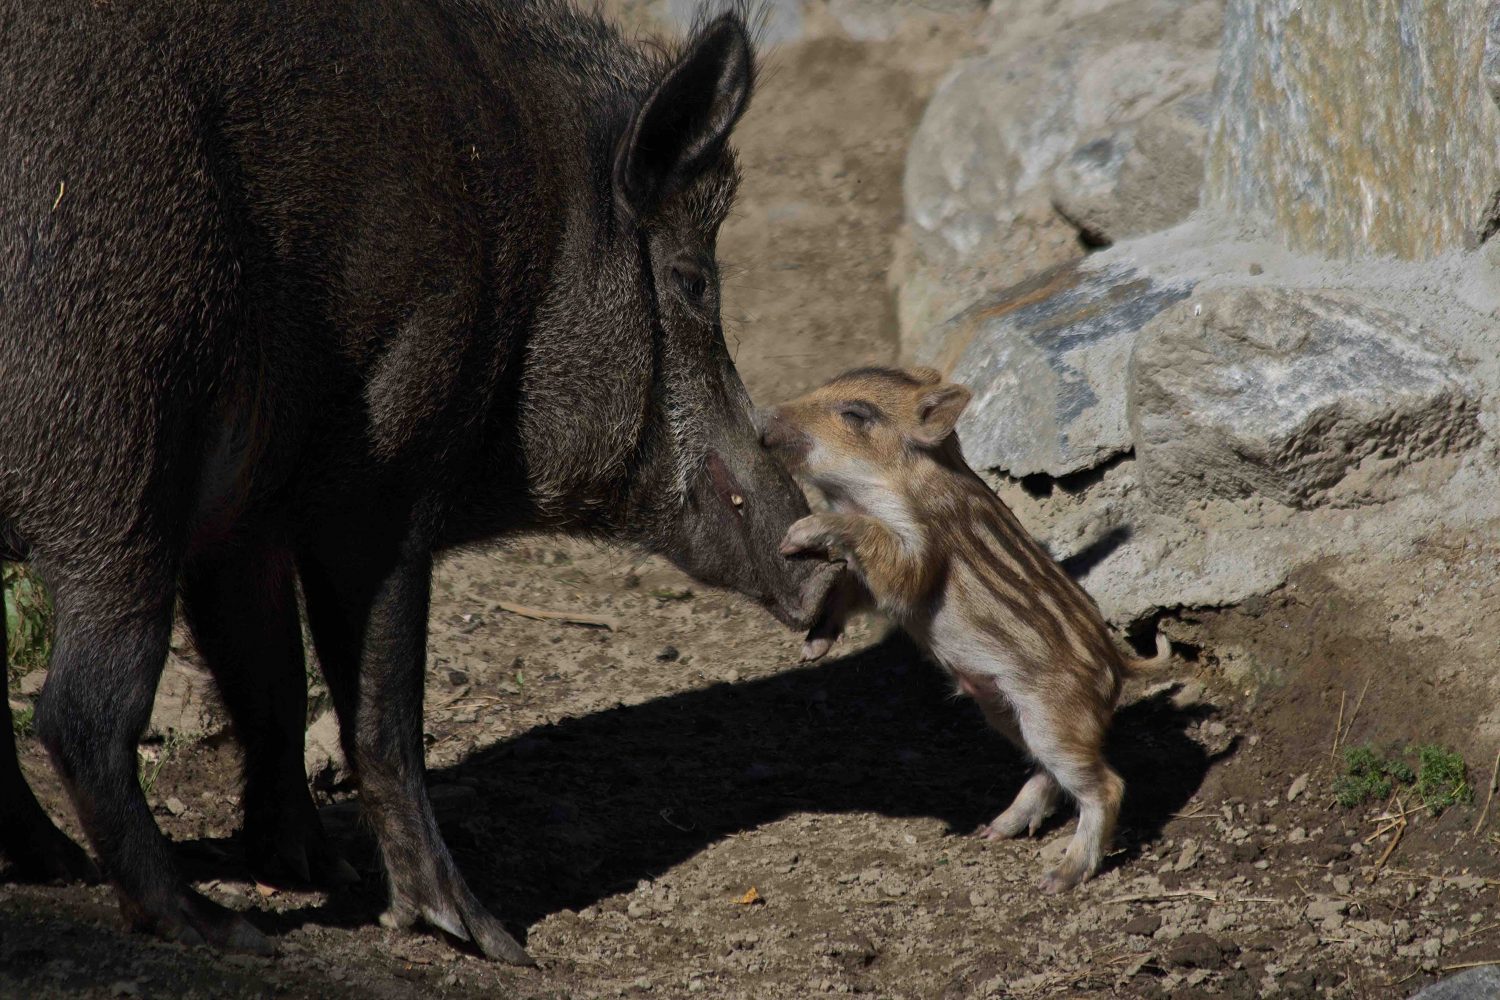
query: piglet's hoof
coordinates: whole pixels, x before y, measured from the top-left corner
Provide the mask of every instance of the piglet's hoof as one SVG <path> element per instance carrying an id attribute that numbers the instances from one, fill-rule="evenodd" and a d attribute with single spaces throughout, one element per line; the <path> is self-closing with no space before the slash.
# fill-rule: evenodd
<path id="1" fill-rule="evenodd" d="M 1043 892 L 1049 895 L 1056 895 L 1072 889 L 1086 879 L 1088 873 L 1081 871 L 1070 871 L 1063 865 L 1049 871 L 1042 876 L 1038 883 L 1038 888 Z"/>
<path id="2" fill-rule="evenodd" d="M 811 662 L 819 659 L 826 655 L 835 643 L 835 638 L 821 637 L 808 637 L 802 647 L 800 658 L 802 662 Z"/>

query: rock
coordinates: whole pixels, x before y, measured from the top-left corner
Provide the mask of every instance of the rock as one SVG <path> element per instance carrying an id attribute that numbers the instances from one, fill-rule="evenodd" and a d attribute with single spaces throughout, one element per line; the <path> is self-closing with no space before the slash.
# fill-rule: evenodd
<path id="1" fill-rule="evenodd" d="M 1348 911 L 1349 905 L 1348 901 L 1334 898 L 1317 898 L 1308 903 L 1304 911 L 1306 916 L 1310 920 L 1324 921 L 1336 917 L 1340 917 Z"/>
<path id="2" fill-rule="evenodd" d="M 1248 840 L 1241 843 L 1234 844 L 1230 849 L 1230 855 L 1233 860 L 1240 863 L 1251 862 L 1258 858 L 1262 849 L 1259 843 L 1253 840 Z"/>
<path id="3" fill-rule="evenodd" d="M 187 807 L 180 798 L 173 796 L 169 796 L 164 800 L 163 804 L 169 814 L 176 816 L 180 816 L 187 811 Z"/>
<path id="4" fill-rule="evenodd" d="M 944 368 L 976 394 L 958 425 L 965 454 L 975 468 L 1002 470 L 1017 477 L 1038 473 L 1058 476 L 1089 468 L 1131 447 L 1126 407 L 1125 376 L 1135 334 L 1168 307 L 1188 297 L 1193 287 L 1189 280 L 1160 282 L 1134 270 L 1124 261 L 1083 261 L 1059 267 L 976 303 L 941 328 L 932 339 L 937 350 L 918 357 L 922 362 Z"/>
<path id="5" fill-rule="evenodd" d="M 1126 921 L 1120 928 L 1121 932 L 1127 935 L 1136 935 L 1150 937 L 1160 928 L 1163 922 L 1161 915 L 1157 913 L 1141 913 Z"/>
<path id="6" fill-rule="evenodd" d="M 1207 159 L 1205 203 L 1275 232 L 1288 246 L 1336 257 L 1360 254 L 1426 258 L 1476 242 L 1487 229 L 1493 195 L 1500 189 L 1500 113 L 1479 81 L 1481 62 L 1492 71 L 1500 62 L 1486 46 L 1486 5 L 1373 0 L 1357 5 L 1308 5 L 1302 0 L 1230 0 L 1225 15 L 1217 101 Z"/>
<path id="7" fill-rule="evenodd" d="M 1226 949 L 1219 941 L 1208 935 L 1198 931 L 1181 936 L 1168 951 L 1165 957 L 1169 965 L 1211 970 L 1219 968 L 1225 964 Z"/>
<path id="8" fill-rule="evenodd" d="M 986 54 L 961 62 L 934 94 L 914 137 L 908 157 L 904 186 L 914 265 L 901 284 L 902 329 L 917 338 L 983 294 L 1078 254 L 1075 229 L 1052 208 L 1055 169 L 1080 147 L 1189 93 L 1206 93 L 1213 84 L 1222 0 L 1120 0 L 1106 5 L 1076 2 L 1051 5 L 1053 16 L 1022 13 L 1016 3 L 996 3 L 989 16 L 997 42 Z M 1151 170 L 1121 155 L 1122 180 L 1145 181 Z M 1098 187 L 1074 200 L 1098 206 Z M 1146 140 L 1156 156 L 1157 139 Z"/>
<path id="9" fill-rule="evenodd" d="M 1387 473 L 1424 458 L 1463 450 L 1479 439 L 1478 403 L 1472 381 L 1451 361 L 1422 346 L 1420 329 L 1398 315 L 1336 292 L 1267 288 L 1236 288 L 1203 293 L 1162 314 L 1142 332 L 1131 361 L 1129 420 L 1147 496 L 1162 509 L 1175 509 L 1207 499 L 1264 495 L 1290 507 L 1311 508 L 1327 502 L 1327 492 L 1371 460 Z"/>
<path id="10" fill-rule="evenodd" d="M 1490 965 L 1463 971 L 1432 984 L 1413 994 L 1410 1000 L 1486 1000 L 1500 995 L 1500 965 Z"/>
<path id="11" fill-rule="evenodd" d="M 325 712 L 315 720 L 306 732 L 304 761 L 309 780 L 319 787 L 328 788 L 340 783 L 349 777 L 340 741 L 338 721 L 334 712 L 330 710 Z"/>
<path id="12" fill-rule="evenodd" d="M 1203 177 L 1203 154 L 1211 108 L 1210 94 L 1206 91 L 1193 92 L 1126 125 L 1104 129 L 1087 139 L 1054 169 L 1051 180 L 1053 207 L 1075 227 L 1088 245 L 1109 245 L 1122 239 L 1164 229 L 1185 219 L 1198 206 Z"/>
<path id="13" fill-rule="evenodd" d="M 1348 857 L 1350 853 L 1349 844 L 1335 840 L 1318 841 L 1309 849 L 1308 856 L 1313 860 L 1321 864 L 1326 864 L 1338 861 Z M 1334 880 L 1335 887 L 1339 884 L 1339 879 L 1343 876 L 1336 876 Z M 1346 892 L 1349 890 L 1345 889 L 1340 891 Z"/>
<path id="14" fill-rule="evenodd" d="M 151 717 L 144 736 L 149 739 L 165 739 L 172 735 L 202 737 L 217 735 L 227 729 L 228 721 L 211 675 L 189 658 L 172 651 L 168 656 L 156 690 Z"/>

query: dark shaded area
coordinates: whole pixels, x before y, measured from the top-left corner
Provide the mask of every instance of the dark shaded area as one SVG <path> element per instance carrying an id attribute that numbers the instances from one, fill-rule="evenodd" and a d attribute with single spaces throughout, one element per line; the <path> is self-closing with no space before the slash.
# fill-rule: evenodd
<path id="1" fill-rule="evenodd" d="M 1095 567 L 1101 563 L 1132 536 L 1134 530 L 1128 525 L 1118 525 L 1077 552 L 1059 561 L 1062 568 L 1071 578 L 1078 580 L 1085 576 Z"/>
<path id="2" fill-rule="evenodd" d="M 754 828 L 798 812 L 873 812 L 893 817 L 930 816 L 942 820 L 955 835 L 966 835 L 1004 809 L 1027 773 L 1027 764 L 1003 739 L 988 730 L 971 703 L 951 696 L 948 681 L 907 640 L 896 638 L 848 657 L 747 682 L 717 685 L 539 727 L 431 775 L 433 785 L 470 784 L 478 793 L 438 810 L 444 833 L 472 884 L 517 931 L 561 909 L 580 909 L 674 867 L 726 835 Z M 1176 709 L 1167 691 L 1122 708 L 1111 740 L 1111 757 L 1129 785 L 1118 844 L 1126 849 L 1108 863 L 1127 863 L 1193 795 L 1216 760 L 1186 734 L 1187 728 L 1215 711 L 1210 705 Z M 265 916 L 262 925 L 371 920 L 382 901 L 377 887 L 367 884 L 329 908 Z M 373 865 L 373 853 L 367 841 L 354 852 L 358 866 Z"/>
<path id="3" fill-rule="evenodd" d="M 1127 460 L 1134 460 L 1133 448 L 1116 454 L 1091 467 L 1059 476 L 1054 476 L 1044 473 L 1035 473 L 1019 477 L 1007 477 L 1018 483 L 1027 494 L 1039 499 L 1050 497 L 1056 489 L 1061 489 L 1064 493 L 1077 496 L 1102 481 L 1108 472 Z"/>
<path id="4" fill-rule="evenodd" d="M 477 752 L 456 766 L 431 773 L 430 783 L 446 787 L 435 799 L 444 834 L 476 891 L 517 931 L 559 910 L 583 908 L 669 870 L 729 834 L 758 827 L 798 812 L 871 812 L 894 817 L 935 816 L 955 835 L 966 835 L 1004 809 L 1028 771 L 1023 758 L 988 727 L 968 700 L 953 697 L 945 676 L 902 637 L 842 658 L 736 684 L 720 684 L 546 725 Z M 1117 715 L 1109 754 L 1129 786 L 1113 864 L 1128 864 L 1197 790 L 1215 759 L 1186 734 L 1189 727 L 1215 712 L 1211 706 L 1174 707 L 1166 691 L 1123 707 Z M 373 921 L 384 903 L 373 844 L 356 823 L 351 803 L 323 810 L 332 832 L 366 880 L 320 907 L 252 914 L 255 924 L 275 934 L 308 923 L 345 927 Z M 246 877 L 238 845 L 218 839 L 180 844 L 179 855 L 194 878 Z M 1071 822 L 1063 812 L 1052 823 Z"/>

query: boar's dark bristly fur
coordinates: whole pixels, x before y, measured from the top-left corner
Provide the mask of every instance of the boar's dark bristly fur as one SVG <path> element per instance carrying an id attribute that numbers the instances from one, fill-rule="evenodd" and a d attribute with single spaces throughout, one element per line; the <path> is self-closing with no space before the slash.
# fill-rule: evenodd
<path id="1" fill-rule="evenodd" d="M 629 541 L 666 554 L 701 579 L 744 592 L 793 625 L 810 619 L 833 572 L 779 559 L 775 541 L 807 509 L 790 479 L 762 450 L 720 328 L 715 241 L 737 181 L 728 139 L 750 96 L 755 62 L 742 17 L 732 12 L 703 23 L 677 50 L 645 50 L 559 0 L 296 0 L 275 4 L 171 0 L 0 2 L 0 284 L 0 546 L 37 567 L 55 597 L 57 638 L 36 721 L 131 921 L 167 937 L 256 951 L 269 945 L 246 921 L 188 889 L 135 781 L 135 748 L 167 650 L 177 596 L 245 747 L 245 845 L 255 869 L 307 881 L 352 877 L 324 838 L 301 770 L 305 695 L 297 589 L 391 884 L 387 924 L 429 923 L 511 962 L 527 956 L 465 885 L 439 835 L 423 786 L 421 701 L 430 570 L 436 551 L 520 530 L 548 528 Z M 0 759 L 0 849 L 33 875 L 88 877 L 93 865 L 37 808 L 8 744 Z"/>

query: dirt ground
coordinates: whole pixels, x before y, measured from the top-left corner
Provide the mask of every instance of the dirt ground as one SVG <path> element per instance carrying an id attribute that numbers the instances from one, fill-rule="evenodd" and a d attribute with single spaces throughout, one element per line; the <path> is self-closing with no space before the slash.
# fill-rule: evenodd
<path id="1" fill-rule="evenodd" d="M 738 598 L 701 589 L 655 559 L 542 537 L 446 559 L 435 582 L 428 683 L 429 782 L 445 835 L 474 887 L 524 939 L 541 968 L 523 971 L 486 963 L 438 936 L 387 931 L 375 922 L 384 900 L 374 853 L 346 788 L 321 789 L 325 820 L 364 882 L 338 895 L 250 883 L 237 845 L 237 756 L 222 736 L 166 751 L 149 798 L 201 888 L 276 935 L 280 955 L 256 960 L 170 946 L 124 932 L 108 888 L 0 885 L 0 997 L 660 997 L 799 998 L 851 992 L 889 998 L 1044 997 L 1405 997 L 1446 970 L 1500 957 L 1500 812 L 1476 830 L 1494 749 L 1469 738 L 1476 719 L 1494 707 L 1455 680 L 1454 664 L 1486 662 L 1500 645 L 1500 583 L 1467 584 L 1500 560 L 1500 541 L 1439 538 L 1401 564 L 1402 581 L 1372 594 L 1340 567 L 1304 574 L 1276 593 L 1235 611 L 1180 610 L 1162 621 L 1180 656 L 1165 672 L 1133 682 L 1116 722 L 1111 752 L 1129 787 L 1117 847 L 1099 878 L 1062 897 L 1040 896 L 1033 883 L 1071 834 L 1072 817 L 1060 816 L 1033 841 L 987 843 L 969 834 L 1004 808 L 1026 774 L 1025 764 L 907 643 L 864 621 L 824 663 L 797 664 L 799 639 Z M 883 279 L 900 213 L 901 146 L 956 39 L 923 31 L 882 44 L 819 38 L 782 50 L 743 129 L 744 200 L 723 237 L 723 256 L 737 264 L 726 307 L 748 384 L 764 400 L 786 396 L 845 366 L 894 357 L 894 315 Z M 1345 811 L 1332 800 L 1335 741 L 1446 741 L 1466 752 L 1481 799 L 1432 819 L 1401 801 Z M 499 610 L 498 601 L 613 616 L 614 630 L 529 620 Z M 53 813 L 79 832 L 38 746 L 23 740 L 25 766 Z"/>

